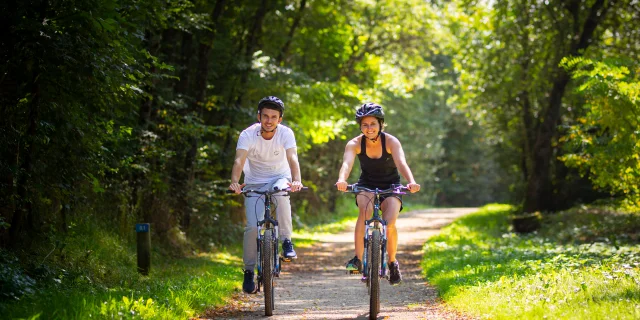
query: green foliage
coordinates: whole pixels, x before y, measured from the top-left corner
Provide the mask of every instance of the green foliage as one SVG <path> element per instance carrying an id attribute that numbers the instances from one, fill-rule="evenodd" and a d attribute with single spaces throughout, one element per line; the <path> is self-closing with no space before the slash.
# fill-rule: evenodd
<path id="1" fill-rule="evenodd" d="M 2 2 L 0 22 L 8 34 L 0 50 L 7 63 L 2 64 L 0 126 L 0 202 L 0 244 L 6 248 L 16 244 L 32 255 L 19 255 L 21 264 L 34 265 L 36 260 L 69 259 L 77 264 L 64 267 L 74 279 L 87 270 L 90 281 L 107 281 L 110 271 L 130 267 L 133 261 L 126 258 L 135 222 L 150 222 L 158 251 L 182 254 L 237 242 L 241 237 L 244 214 L 238 199 L 221 194 L 227 186 L 238 133 L 255 120 L 256 102 L 265 95 L 278 95 L 287 105 L 284 122 L 296 132 L 304 182 L 314 190 L 294 199 L 294 214 L 300 225 L 311 225 L 339 215 L 340 197 L 334 186 L 346 139 L 359 134 L 352 117 L 356 107 L 367 100 L 382 103 L 388 115 L 388 131 L 401 139 L 414 175 L 425 191 L 412 197 L 416 202 L 473 205 L 504 198 L 506 185 L 519 196 L 529 166 L 531 135 L 521 111 L 527 100 L 534 119 L 543 113 L 544 101 L 558 62 L 567 46 L 565 25 L 577 26 L 561 3 L 497 1 L 489 8 L 476 1 L 455 1 L 445 5 L 417 0 L 345 1 L 282 2 L 248 1 L 221 5 L 223 1 L 115 1 L 76 0 L 60 2 Z M 592 54 L 634 56 L 630 37 L 617 37 L 609 30 Z M 606 21 L 608 30 L 620 25 L 630 35 L 636 18 L 617 7 L 617 16 Z M 563 121 L 569 122 L 585 114 L 582 108 L 574 108 Z M 116 305 L 148 302 L 131 296 L 128 303 L 115 296 Z M 81 243 L 76 238 L 86 228 L 93 236 Z M 629 191 L 637 171 L 624 175 Z M 118 255 L 118 266 L 103 262 L 112 254 Z M 114 251 L 96 249 L 106 244 L 113 246 Z M 572 94 L 571 103 L 582 98 Z"/>
<path id="2" fill-rule="evenodd" d="M 459 95 L 451 99 L 458 109 L 482 128 L 490 147 L 495 146 L 493 152 L 502 172 L 507 172 L 514 199 L 532 198 L 533 192 L 525 195 L 525 187 L 532 177 L 539 179 L 537 168 L 550 168 L 542 180 L 550 184 L 541 188 L 553 194 L 556 208 L 577 201 L 588 201 L 596 196 L 583 191 L 578 195 L 569 191 L 578 189 L 584 182 L 556 158 L 563 153 L 562 142 L 557 141 L 564 132 L 544 127 L 545 117 L 553 117 L 558 124 L 572 123 L 584 115 L 584 109 L 575 106 L 582 104 L 580 95 L 563 87 L 572 88 L 573 82 L 565 80 L 567 75 L 557 64 L 566 56 L 579 54 L 589 58 L 631 56 L 637 55 L 637 46 L 628 43 L 635 38 L 632 23 L 637 30 L 637 10 L 628 10 L 629 6 L 636 8 L 636 4 L 625 1 L 607 2 L 597 12 L 598 21 L 589 17 L 591 6 L 598 2 L 524 1 L 501 0 L 488 2 L 468 1 L 454 1 L 443 10 L 445 24 L 450 32 L 444 44 L 453 59 L 453 68 L 459 76 Z M 580 40 L 579 34 L 587 29 L 586 25 L 597 27 L 592 38 L 576 51 Z M 537 158 L 543 144 L 554 150 L 556 156 L 549 157 L 549 165 Z M 552 94 L 561 94 L 562 106 L 557 103 Z M 623 33 L 628 36 L 615 36 Z"/>
<path id="3" fill-rule="evenodd" d="M 51 319 L 121 318 L 134 319 L 188 319 L 210 308 L 226 303 L 231 294 L 239 289 L 242 276 L 240 270 L 241 258 L 237 256 L 238 250 L 226 251 L 218 250 L 214 253 L 196 255 L 180 258 L 164 255 L 156 248 L 152 254 L 151 274 L 147 277 L 139 275 L 136 270 L 135 257 L 135 246 L 127 245 L 115 234 L 97 230 L 79 229 L 76 236 L 66 239 L 67 243 L 62 249 L 57 247 L 38 266 L 20 265 L 17 259 L 2 251 L 0 279 L 3 283 L 0 309 L 4 317 L 13 318 L 35 317 L 39 314 Z"/>
<path id="4" fill-rule="evenodd" d="M 567 58 L 562 61 L 561 65 L 569 70 L 573 70 L 573 77 L 581 82 L 577 90 L 586 97 L 585 115 L 573 122 L 563 140 L 567 141 L 569 152 L 561 158 L 570 166 L 579 168 L 583 174 L 587 174 L 597 187 L 622 195 L 629 199 L 629 206 L 640 206 L 640 142 L 640 99 L 640 81 L 638 77 L 638 65 L 628 60 L 615 60 L 597 61 L 581 58 Z"/>
<path id="5" fill-rule="evenodd" d="M 24 295 L 33 293 L 36 281 L 26 274 L 23 274 L 17 258 L 10 253 L 0 249 L 0 264 L 2 267 L 0 270 L 0 303 L 5 302 L 8 300 L 17 300 Z"/>
<path id="6" fill-rule="evenodd" d="M 640 311 L 637 307 L 640 297 L 637 287 L 639 282 L 640 248 L 637 243 L 640 217 L 632 214 L 617 214 L 596 207 L 592 208 L 584 207 L 546 217 L 540 234 L 520 236 L 510 231 L 510 220 L 514 207 L 493 205 L 482 208 L 480 212 L 462 218 L 445 228 L 441 234 L 429 240 L 425 246 L 425 255 L 422 264 L 426 278 L 437 287 L 445 301 L 454 308 L 482 318 L 501 319 L 537 319 L 541 317 L 571 319 L 594 319 L 614 317 L 621 319 L 632 319 L 637 317 Z"/>

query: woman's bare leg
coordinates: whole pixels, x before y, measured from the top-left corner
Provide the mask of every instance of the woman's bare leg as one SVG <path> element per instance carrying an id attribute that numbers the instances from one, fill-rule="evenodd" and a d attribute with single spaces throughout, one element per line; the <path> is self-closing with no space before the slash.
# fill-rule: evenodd
<path id="1" fill-rule="evenodd" d="M 366 219 L 370 218 L 373 212 L 373 204 L 372 197 L 373 197 L 371 193 L 360 193 L 357 197 L 357 201 L 359 209 L 359 215 L 356 223 L 354 236 L 355 250 L 355 255 L 361 260 L 362 260 L 364 249 L 364 236 L 365 228 L 364 224 Z"/>
<path id="2" fill-rule="evenodd" d="M 396 221 L 399 214 L 402 203 L 398 198 L 394 197 L 387 197 L 381 205 L 381 209 L 383 213 L 383 219 L 387 221 L 387 251 L 389 258 L 389 263 L 396 261 L 396 256 L 398 240 L 398 236 L 396 226 Z"/>

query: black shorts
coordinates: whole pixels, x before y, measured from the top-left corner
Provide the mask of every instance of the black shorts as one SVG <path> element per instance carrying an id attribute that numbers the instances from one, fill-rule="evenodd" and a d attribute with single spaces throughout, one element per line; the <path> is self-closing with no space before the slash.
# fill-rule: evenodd
<path id="1" fill-rule="evenodd" d="M 382 204 L 386 198 L 390 197 L 394 197 L 400 200 L 401 204 L 400 213 L 403 209 L 403 204 L 402 206 L 403 200 L 402 195 L 391 194 L 387 194 L 385 195 L 380 195 L 380 202 L 381 206 Z M 373 189 L 376 187 L 372 187 L 365 185 L 359 185 L 361 186 L 369 189 Z M 357 194 L 355 197 L 355 202 L 356 206 L 358 206 L 357 199 Z M 373 205 L 373 200 L 372 203 Z"/>

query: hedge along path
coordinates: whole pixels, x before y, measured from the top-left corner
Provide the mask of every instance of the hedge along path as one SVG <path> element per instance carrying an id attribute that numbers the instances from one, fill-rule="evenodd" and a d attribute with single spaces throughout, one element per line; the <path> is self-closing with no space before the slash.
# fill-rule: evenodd
<path id="1" fill-rule="evenodd" d="M 346 231 L 338 234 L 324 236 L 312 246 L 307 248 L 296 248 L 298 259 L 283 265 L 280 277 L 275 280 L 275 308 L 271 319 L 369 319 L 369 298 L 365 284 L 360 281 L 360 275 L 348 275 L 345 270 L 345 262 L 354 256 L 353 245 L 353 227 Z M 397 258 L 400 263 L 403 281 L 400 285 L 392 286 L 386 280 L 382 280 L 380 296 L 381 309 L 377 319 L 472 319 L 471 317 L 448 310 L 437 296 L 437 290 L 426 282 L 421 275 L 420 264 L 424 242 L 458 217 L 478 210 L 474 208 L 453 208 L 421 210 L 401 214 L 396 222 L 399 235 Z M 255 295 L 240 293 L 236 294 L 229 305 L 209 310 L 199 319 L 240 319 L 264 317 L 264 298 L 262 292 Z M 242 277 L 240 270 L 237 276 Z"/>

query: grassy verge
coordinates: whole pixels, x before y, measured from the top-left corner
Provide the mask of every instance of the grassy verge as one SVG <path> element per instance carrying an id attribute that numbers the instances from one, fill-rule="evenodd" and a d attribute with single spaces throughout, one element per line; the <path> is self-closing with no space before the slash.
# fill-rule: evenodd
<path id="1" fill-rule="evenodd" d="M 136 250 L 134 242 L 92 224 L 87 224 L 69 233 L 62 241 L 52 241 L 51 245 L 44 244 L 19 260 L 14 254 L 0 250 L 0 313 L 4 319 L 187 319 L 202 312 L 210 307 L 225 304 L 232 294 L 241 289 L 241 260 L 238 248 L 221 248 L 214 253 L 200 254 L 183 257 L 160 251 L 157 245 L 152 253 L 150 276 L 142 276 L 137 273 Z"/>
<path id="2" fill-rule="evenodd" d="M 443 299 L 452 307 L 484 319 L 640 319 L 640 246 L 637 241 L 640 228 L 640 217 L 632 214 L 614 214 L 605 210 L 584 208 L 572 210 L 547 217 L 540 231 L 529 235 L 520 235 L 510 232 L 510 215 L 513 209 L 504 205 L 491 205 L 483 208 L 478 213 L 459 219 L 425 244 L 425 252 L 422 266 L 425 277 L 438 288 Z"/>
<path id="3" fill-rule="evenodd" d="M 237 291 L 241 285 L 240 262 L 236 256 L 222 253 L 218 254 L 205 254 L 189 258 L 173 259 L 155 257 L 149 277 L 139 275 L 134 271 L 119 271 L 110 275 L 106 281 L 96 282 L 84 273 L 71 274 L 64 269 L 60 269 L 53 277 L 35 280 L 30 294 L 0 303 L 0 313 L 7 319 L 99 319 L 103 318 L 132 319 L 186 319 L 199 313 L 212 306 L 224 304 L 232 293 Z"/>

